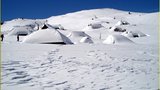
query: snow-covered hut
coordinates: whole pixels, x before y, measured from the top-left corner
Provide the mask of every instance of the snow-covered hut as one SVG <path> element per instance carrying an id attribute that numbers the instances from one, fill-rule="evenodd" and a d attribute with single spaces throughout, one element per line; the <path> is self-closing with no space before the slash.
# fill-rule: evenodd
<path id="1" fill-rule="evenodd" d="M 116 35 L 110 35 L 102 42 L 105 44 L 122 44 L 133 43 L 133 41 L 132 41 L 126 37 L 122 35 L 114 34 Z"/>
<path id="2" fill-rule="evenodd" d="M 54 29 L 46 29 L 44 30 L 39 30 L 35 32 L 34 32 L 26 37 L 23 41 L 25 43 L 32 43 L 47 44 L 71 44 L 73 43 L 69 40 L 71 39 L 69 39 L 64 35 L 58 31 Z"/>

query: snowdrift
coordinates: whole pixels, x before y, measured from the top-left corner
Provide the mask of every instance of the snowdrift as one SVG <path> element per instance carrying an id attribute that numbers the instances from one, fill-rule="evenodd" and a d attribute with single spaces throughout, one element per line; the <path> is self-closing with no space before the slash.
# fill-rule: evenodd
<path id="1" fill-rule="evenodd" d="M 133 43 L 133 41 L 132 41 L 126 37 L 121 35 L 116 34 L 114 35 L 110 35 L 106 38 L 107 39 L 102 42 L 105 44 L 120 44 Z"/>
<path id="2" fill-rule="evenodd" d="M 147 35 L 139 31 L 125 31 L 127 32 L 123 32 L 122 35 L 124 35 L 124 36 L 133 38 L 138 37 L 143 37 L 147 36 Z"/>
<path id="3" fill-rule="evenodd" d="M 65 36 L 58 31 L 54 29 L 46 29 L 42 30 L 39 30 L 27 36 L 23 41 L 23 43 L 32 43 L 47 44 L 72 44 L 72 42 Z"/>

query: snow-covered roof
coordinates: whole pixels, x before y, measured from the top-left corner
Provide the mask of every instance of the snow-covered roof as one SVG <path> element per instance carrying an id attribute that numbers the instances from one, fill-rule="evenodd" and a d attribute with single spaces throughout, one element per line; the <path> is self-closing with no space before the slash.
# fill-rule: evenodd
<path id="1" fill-rule="evenodd" d="M 101 24 L 102 23 L 92 23 L 87 26 L 90 26 L 93 28 L 91 29 L 97 29 L 103 27 Z"/>
<path id="2" fill-rule="evenodd" d="M 84 37 L 91 37 L 84 32 L 82 31 L 72 31 L 68 36 L 68 37 L 72 37 L 76 38 L 81 37 L 79 38 Z"/>
<path id="3" fill-rule="evenodd" d="M 84 43 L 85 40 L 84 41 L 82 40 L 82 42 L 81 42 L 81 39 L 83 39 L 84 38 L 84 39 L 91 38 L 89 35 L 87 35 L 85 32 L 82 31 L 72 31 L 67 37 L 70 38 L 71 40 L 74 44 L 77 44 L 77 43 L 82 43 L 82 42 Z M 85 37 L 85 38 L 84 37 Z M 91 40 L 90 40 L 91 41 Z M 88 42 L 88 41 L 87 41 Z"/>
<path id="4" fill-rule="evenodd" d="M 54 29 L 46 29 L 42 30 L 39 30 L 27 36 L 23 41 L 25 43 L 38 43 L 43 44 L 47 43 L 50 44 L 48 43 L 53 44 L 72 44 L 72 42 L 64 35 L 58 31 Z"/>
<path id="5" fill-rule="evenodd" d="M 110 30 L 112 32 L 125 32 L 126 30 L 127 29 L 122 29 L 122 28 L 117 26 L 113 26 Z"/>
<path id="6" fill-rule="evenodd" d="M 44 25 L 39 27 L 42 29 L 47 29 L 47 28 L 51 29 L 55 29 L 64 30 L 64 27 L 61 25 L 60 24 L 56 25 L 44 24 Z"/>
<path id="7" fill-rule="evenodd" d="M 103 27 L 101 23 L 99 22 L 100 23 L 95 23 L 87 24 L 89 25 L 85 27 L 82 31 L 91 31 L 95 29 L 98 29 Z"/>
<path id="8" fill-rule="evenodd" d="M 122 35 L 128 37 L 142 37 L 147 36 L 147 35 L 139 31 L 125 31 L 127 32 L 123 32 Z"/>
<path id="9" fill-rule="evenodd" d="M 33 28 L 32 28 L 29 26 L 19 26 L 15 27 L 11 30 L 12 31 L 7 34 L 10 35 L 17 35 L 22 34 L 26 35 L 30 34 L 34 31 Z"/>
<path id="10" fill-rule="evenodd" d="M 119 21 L 114 25 L 116 26 L 122 25 L 126 25 L 130 24 L 126 21 L 123 20 Z"/>
<path id="11" fill-rule="evenodd" d="M 105 44 L 122 44 L 129 43 L 133 43 L 133 41 L 132 41 L 126 37 L 122 35 L 114 34 L 116 35 L 110 35 L 106 38 L 107 39 L 102 42 Z"/>
<path id="12" fill-rule="evenodd" d="M 82 43 L 92 43 L 94 42 L 90 39 L 92 38 L 87 37 L 83 37 L 80 41 Z"/>
<path id="13" fill-rule="evenodd" d="M 14 27 L 19 26 L 29 26 L 30 24 L 30 28 L 31 27 L 35 26 L 34 27 L 37 25 L 41 25 L 45 22 L 44 21 L 43 19 L 39 20 L 27 19 L 14 19 L 10 21 L 7 21 L 3 24 L 1 28 L 2 32 L 4 32 L 12 30 Z"/>

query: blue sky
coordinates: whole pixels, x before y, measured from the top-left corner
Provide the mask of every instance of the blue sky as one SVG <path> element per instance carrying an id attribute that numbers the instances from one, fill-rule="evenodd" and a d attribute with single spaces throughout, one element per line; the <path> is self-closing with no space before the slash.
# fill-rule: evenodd
<path id="1" fill-rule="evenodd" d="M 11 20 L 11 19 L 20 18 L 27 18 L 36 19 L 43 18 L 47 18 L 51 16 L 59 15 L 77 11 L 82 10 L 88 9 L 105 8 L 111 8 L 123 10 L 129 11 L 142 12 L 157 12 L 159 7 L 158 6 L 159 0 L 1 0 L 2 2 L 2 21 Z"/>

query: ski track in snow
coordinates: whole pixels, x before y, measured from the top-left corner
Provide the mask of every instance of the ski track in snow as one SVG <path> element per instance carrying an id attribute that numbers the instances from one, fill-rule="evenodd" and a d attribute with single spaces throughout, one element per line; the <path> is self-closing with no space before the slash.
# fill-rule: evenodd
<path id="1" fill-rule="evenodd" d="M 144 59 L 126 57 L 122 58 L 114 57 L 109 55 L 107 51 L 96 50 L 90 50 L 85 53 L 86 56 L 80 57 L 82 58 L 78 57 L 71 56 L 67 57 L 62 54 L 61 53 L 60 49 L 56 49 L 51 51 L 44 55 L 37 58 L 35 58 L 34 62 L 26 61 L 9 61 L 7 62 L 3 61 L 2 64 L 2 84 L 4 84 L 10 86 L 19 85 L 21 84 L 26 85 L 31 87 L 38 86 L 42 87 L 43 89 L 44 90 L 111 90 L 116 90 L 118 89 L 127 90 L 132 87 L 136 90 L 154 90 L 151 85 L 147 82 L 146 78 L 154 82 L 156 78 L 155 77 L 151 77 L 152 75 L 156 75 L 155 68 L 151 67 L 146 67 L 156 65 L 157 57 L 144 58 Z M 145 80 L 143 83 L 139 81 L 141 80 Z M 138 87 L 140 86 L 145 86 L 143 87 Z M 147 54 L 145 53 L 140 53 L 143 54 Z M 126 87 L 126 83 L 128 83 L 127 85 Z"/>

